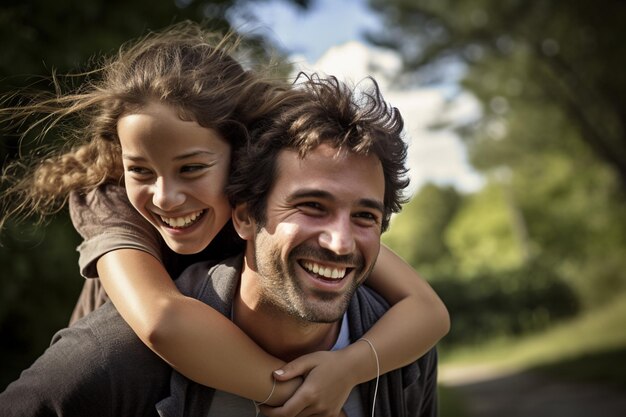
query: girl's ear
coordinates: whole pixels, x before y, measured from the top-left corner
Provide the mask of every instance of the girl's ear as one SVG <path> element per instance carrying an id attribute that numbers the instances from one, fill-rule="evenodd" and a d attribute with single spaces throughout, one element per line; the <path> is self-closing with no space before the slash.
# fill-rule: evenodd
<path id="1" fill-rule="evenodd" d="M 234 227 L 238 235 L 244 240 L 250 240 L 254 237 L 255 223 L 249 214 L 248 209 L 248 205 L 245 203 L 241 203 L 236 206 L 233 210 L 232 218 Z"/>

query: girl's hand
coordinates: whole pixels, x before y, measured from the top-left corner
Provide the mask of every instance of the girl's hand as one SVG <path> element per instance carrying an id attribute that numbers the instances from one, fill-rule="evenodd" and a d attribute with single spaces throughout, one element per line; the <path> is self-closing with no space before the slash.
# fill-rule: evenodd
<path id="1" fill-rule="evenodd" d="M 356 364 L 344 350 L 337 351 L 320 351 L 305 355 L 287 364 L 280 370 L 274 372 L 274 377 L 279 381 L 284 381 L 301 376 L 305 378 L 303 383 L 289 400 L 279 407 L 260 406 L 261 410 L 266 417 L 304 417 L 308 416 L 335 417 L 342 415 L 342 409 L 351 391 L 358 383 L 353 377 Z"/>

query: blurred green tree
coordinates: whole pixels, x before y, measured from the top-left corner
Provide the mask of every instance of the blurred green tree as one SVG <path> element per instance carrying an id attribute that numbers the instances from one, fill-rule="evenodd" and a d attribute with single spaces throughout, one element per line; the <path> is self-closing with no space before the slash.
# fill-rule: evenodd
<path id="1" fill-rule="evenodd" d="M 626 80 L 618 70 L 626 65 L 626 33 L 622 28 L 626 13 L 626 3 L 614 0 L 603 2 L 582 1 L 567 3 L 555 0 L 412 0 L 370 0 L 370 5 L 385 17 L 385 32 L 370 34 L 371 41 L 391 47 L 402 54 L 407 71 L 413 76 L 418 75 L 422 81 L 435 81 L 450 74 L 442 65 L 456 64 L 469 69 L 472 78 L 478 80 L 468 88 L 480 85 L 482 102 L 496 112 L 505 110 L 506 102 L 500 98 L 524 96 L 525 100 L 536 103 L 548 103 L 568 118 L 579 139 L 612 168 L 620 180 L 622 189 L 626 189 Z M 563 146 L 562 137 L 549 138 Z M 491 119 L 485 119 L 480 123 L 490 123 Z"/>
<path id="2" fill-rule="evenodd" d="M 462 130 L 474 166 L 486 173 L 505 190 L 517 213 L 516 234 L 525 240 L 527 259 L 541 258 L 543 263 L 553 265 L 554 271 L 575 289 L 584 305 L 590 306 L 606 301 L 626 288 L 626 262 L 620 254 L 626 242 L 626 224 L 622 213 L 626 211 L 625 190 L 613 166 L 598 156 L 581 136 L 582 132 L 572 120 L 571 115 L 555 102 L 545 99 L 540 88 L 528 88 L 517 94 L 509 95 L 507 79 L 521 67 L 516 58 L 509 61 L 488 61 L 493 85 L 486 87 L 478 69 L 470 71 L 463 83 L 485 103 L 484 115 L 479 123 Z M 529 76 L 528 85 L 535 80 Z"/>
<path id="3" fill-rule="evenodd" d="M 597 304 L 626 289 L 626 261 L 622 255 L 626 240 L 626 113 L 626 80 L 619 71 L 626 61 L 626 33 L 621 28 L 626 12 L 626 3 L 614 1 L 603 2 L 601 7 L 593 2 L 564 3 L 553 0 L 540 1 L 446 0 L 382 1 L 370 0 L 370 4 L 386 18 L 385 32 L 370 34 L 370 40 L 399 50 L 405 62 L 404 82 L 458 82 L 480 100 L 483 111 L 481 117 L 457 129 L 467 144 L 473 166 L 484 172 L 502 193 L 488 205 L 485 193 L 471 198 L 476 202 L 466 204 L 447 231 L 446 237 L 463 274 L 470 263 L 492 272 L 517 262 L 539 262 L 543 268 L 551 268 L 551 276 L 563 280 L 572 286 L 585 305 Z M 488 248 L 494 249 L 490 258 Z"/>
<path id="4" fill-rule="evenodd" d="M 433 278 L 444 273 L 449 274 L 454 267 L 451 258 L 451 252 L 444 238 L 445 232 L 456 213 L 462 201 L 462 196 L 451 186 L 440 187 L 434 184 L 424 184 L 401 212 L 393 218 L 391 227 L 389 232 L 383 235 L 384 242 L 391 247 L 404 259 L 418 270 L 425 276 Z"/>
<path id="5" fill-rule="evenodd" d="M 454 218 L 446 224 L 442 244 L 449 248 L 452 274 L 434 273 L 432 283 L 445 301 L 453 317 L 453 330 L 447 343 L 483 339 L 495 333 L 514 333 L 547 325 L 550 320 L 575 313 L 580 305 L 593 308 L 626 290 L 626 216 L 626 79 L 619 70 L 626 62 L 626 33 L 622 28 L 626 12 L 626 4 L 618 1 L 595 2 L 564 2 L 553 0 L 370 0 L 369 4 L 385 18 L 384 31 L 368 34 L 374 43 L 399 51 L 406 67 L 399 83 L 436 84 L 456 84 L 473 94 L 482 105 L 481 117 L 457 128 L 468 149 L 472 165 L 488 176 L 488 187 L 464 199 Z M 444 118 L 435 127 L 449 126 Z M 421 242 L 417 232 L 413 241 Z M 422 264 L 413 264 L 419 271 Z"/>
<path id="6" fill-rule="evenodd" d="M 502 273 L 518 269 L 527 261 L 525 240 L 515 232 L 513 215 L 515 211 L 506 195 L 506 190 L 496 184 L 489 184 L 479 192 L 466 198 L 462 207 L 445 233 L 445 237 L 458 265 L 459 277 L 472 277 L 478 274 L 487 272 L 493 274 Z"/>

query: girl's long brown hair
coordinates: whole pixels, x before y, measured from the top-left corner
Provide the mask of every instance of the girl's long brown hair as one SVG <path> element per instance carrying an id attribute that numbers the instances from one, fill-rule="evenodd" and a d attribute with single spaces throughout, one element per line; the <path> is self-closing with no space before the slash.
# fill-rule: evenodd
<path id="1" fill-rule="evenodd" d="M 176 107 L 182 119 L 195 121 L 204 127 L 216 129 L 236 148 L 247 142 L 248 125 L 258 122 L 282 100 L 281 95 L 288 91 L 288 84 L 279 77 L 270 77 L 269 67 L 247 70 L 233 57 L 241 50 L 242 40 L 235 34 L 219 35 L 191 22 L 184 22 L 123 45 L 114 56 L 101 59 L 95 70 L 77 75 L 85 78 L 78 88 L 64 92 L 58 78 L 52 77 L 56 94 L 18 92 L 23 97 L 31 96 L 20 104 L 0 107 L 0 123 L 23 126 L 22 137 L 35 130 L 41 140 L 62 130 L 63 145 L 52 150 L 39 149 L 36 153 L 13 160 L 3 171 L 0 180 L 4 190 L 1 196 L 0 230 L 7 219 L 14 217 L 20 219 L 36 216 L 40 219 L 61 209 L 72 191 L 85 192 L 105 182 L 120 182 L 123 176 L 120 145 L 117 135 L 117 122 L 122 115 L 142 107 L 149 101 L 159 101 Z M 0 103 L 9 103 L 11 97 L 6 96 Z"/>

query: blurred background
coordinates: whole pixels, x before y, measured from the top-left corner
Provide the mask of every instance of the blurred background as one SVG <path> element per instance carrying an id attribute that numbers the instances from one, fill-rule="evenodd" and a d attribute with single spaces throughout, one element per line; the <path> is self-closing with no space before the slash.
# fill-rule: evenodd
<path id="1" fill-rule="evenodd" d="M 626 83 L 623 69 L 626 65 L 626 6 L 622 1 L 490 0 L 270 0 L 262 1 L 130 0 L 4 0 L 0 8 L 0 92 L 6 93 L 22 87 L 51 88 L 45 77 L 88 69 L 91 58 L 114 52 L 122 42 L 182 20 L 204 21 L 218 30 L 235 29 L 252 38 L 262 56 L 267 51 L 277 52 L 293 65 L 293 71 L 321 71 L 355 83 L 370 74 L 378 80 L 388 101 L 399 108 L 405 118 L 413 196 L 383 239 L 429 281 L 446 303 L 452 318 L 452 331 L 440 344 L 441 359 L 440 376 L 442 416 L 622 416 L 626 407 Z M 80 240 L 63 211 L 45 225 L 9 223 L 0 236 L 0 391 L 44 351 L 55 331 L 66 325 L 83 282 L 78 273 L 76 246 Z M 0 164 L 17 156 L 17 137 L 5 131 L 0 140 Z"/>

